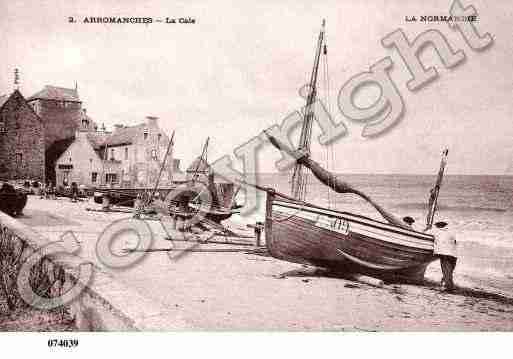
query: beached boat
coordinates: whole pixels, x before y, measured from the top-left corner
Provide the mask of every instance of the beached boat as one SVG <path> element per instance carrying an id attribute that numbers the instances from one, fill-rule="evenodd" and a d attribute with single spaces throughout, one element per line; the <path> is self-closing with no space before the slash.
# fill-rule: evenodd
<path id="1" fill-rule="evenodd" d="M 1 211 L 11 216 L 17 216 L 21 215 L 26 204 L 28 196 L 27 195 L 28 191 L 26 191 L 20 188 L 16 188 L 12 185 L 6 182 L 0 182 L 0 211 Z"/>
<path id="2" fill-rule="evenodd" d="M 207 154 L 209 139 L 207 138 L 200 156 L 196 158 L 186 171 L 186 177 L 187 181 L 175 189 L 175 194 L 171 192 L 169 208 L 171 215 L 177 215 L 186 219 L 194 217 L 199 211 L 203 212 L 204 216 L 208 219 L 218 223 L 229 218 L 238 211 L 239 206 L 236 203 L 236 199 L 240 186 L 223 178 L 215 173 L 207 161 Z"/>
<path id="3" fill-rule="evenodd" d="M 328 171 L 310 158 L 309 148 L 313 116 L 312 105 L 315 101 L 319 60 L 324 43 L 324 22 L 319 37 L 315 61 L 310 83 L 310 92 L 305 110 L 299 146 L 298 150 L 292 150 L 267 133 L 271 143 L 281 151 L 287 152 L 296 159 L 290 197 L 272 189 L 260 188 L 267 191 L 265 232 L 266 244 L 271 255 L 280 259 L 328 268 L 335 271 L 359 273 L 392 280 L 419 280 L 423 278 L 427 265 L 435 259 L 433 252 L 434 237 L 429 234 L 417 231 L 397 218 L 375 202 L 366 194 L 341 181 L 335 174 Z M 357 214 L 319 206 L 304 201 L 307 186 L 306 175 L 303 171 L 308 169 L 322 183 L 339 193 L 349 193 L 359 196 L 371 204 L 385 219 L 380 221 Z M 439 176 L 444 174 L 442 169 Z M 437 181 L 438 190 L 440 181 Z"/>
<path id="4" fill-rule="evenodd" d="M 361 273 L 388 279 L 421 279 L 428 264 L 433 261 L 433 236 L 352 213 L 328 209 L 308 203 L 295 200 L 277 192 L 268 191 L 267 196 L 266 220 L 265 224 L 266 244 L 271 255 L 279 259 L 329 268 L 336 271 Z"/>

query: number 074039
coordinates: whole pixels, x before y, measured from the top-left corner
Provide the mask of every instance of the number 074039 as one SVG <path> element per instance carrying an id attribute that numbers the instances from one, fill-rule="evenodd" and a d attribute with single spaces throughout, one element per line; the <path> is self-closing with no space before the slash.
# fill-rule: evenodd
<path id="1" fill-rule="evenodd" d="M 78 339 L 49 339 L 48 342 L 48 347 L 53 347 L 72 348 L 77 347 L 79 342 Z"/>

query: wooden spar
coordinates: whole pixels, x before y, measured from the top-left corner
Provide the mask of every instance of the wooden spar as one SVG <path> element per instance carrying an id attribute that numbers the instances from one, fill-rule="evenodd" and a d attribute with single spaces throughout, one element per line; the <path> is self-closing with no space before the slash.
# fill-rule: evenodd
<path id="1" fill-rule="evenodd" d="M 430 194 L 429 202 L 428 206 L 429 208 L 426 220 L 426 230 L 431 229 L 434 219 L 435 213 L 437 209 L 437 203 L 438 197 L 442 182 L 445 168 L 447 162 L 448 150 L 449 149 L 445 149 L 442 154 L 440 166 L 436 182 L 434 188 L 431 189 Z"/>
<path id="2" fill-rule="evenodd" d="M 186 248 L 182 249 L 176 248 L 158 248 L 154 249 L 125 249 L 124 251 L 129 253 L 136 252 L 193 252 L 216 253 L 225 253 L 238 252 L 242 252 L 250 254 L 255 253 L 259 253 L 258 251 L 253 249 L 237 248 L 209 248 L 211 249 L 203 248 Z"/>
<path id="3" fill-rule="evenodd" d="M 156 191 L 157 191 L 161 176 L 163 172 L 169 153 L 174 143 L 173 144 L 174 139 L 175 131 L 173 131 L 172 135 L 168 144 L 168 145 L 165 156 L 158 175 L 155 185 L 147 204 L 149 205 L 153 200 Z"/>
<path id="4" fill-rule="evenodd" d="M 309 92 L 305 109 L 304 119 L 301 132 L 298 149 L 302 150 L 309 154 L 310 149 L 311 135 L 313 117 L 312 106 L 315 101 L 319 65 L 322 46 L 324 38 L 325 24 L 325 20 L 323 20 L 321 29 L 318 40 L 317 49 L 310 81 L 309 86 Z M 291 195 L 297 199 L 303 200 L 305 196 L 305 192 L 306 180 L 303 173 L 303 168 L 300 162 L 295 164 L 292 180 Z"/>
<path id="5" fill-rule="evenodd" d="M 363 275 L 355 273 L 351 273 L 347 275 L 347 277 L 355 281 L 369 285 L 382 288 L 384 284 L 384 281 L 380 279 L 365 275 Z"/>
<path id="6" fill-rule="evenodd" d="M 202 162 L 203 162 L 203 159 L 206 163 L 206 155 L 210 137 L 207 137 L 207 139 L 203 147 L 201 155 L 193 175 L 192 182 L 195 182 L 199 176 L 198 172 Z"/>
<path id="7" fill-rule="evenodd" d="M 188 242 L 192 243 L 209 244 L 233 245 L 238 245 L 243 246 L 254 247 L 254 243 L 237 242 L 231 241 L 212 240 L 208 239 L 206 240 L 186 239 L 179 239 L 169 238 L 170 241 L 175 242 Z M 223 237 L 221 236 L 214 236 L 217 237 Z"/>

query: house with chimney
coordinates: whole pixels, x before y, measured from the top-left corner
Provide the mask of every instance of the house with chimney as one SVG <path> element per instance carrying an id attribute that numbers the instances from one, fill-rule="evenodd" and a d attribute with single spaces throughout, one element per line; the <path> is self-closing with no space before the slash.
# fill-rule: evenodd
<path id="1" fill-rule="evenodd" d="M 47 85 L 41 90 L 28 98 L 27 102 L 42 120 L 44 128 L 45 163 L 47 180 L 55 183 L 55 163 L 57 159 L 71 143 L 74 140 L 75 134 L 79 131 L 93 132 L 98 130 L 98 126 L 88 115 L 85 108 L 82 107 L 82 102 L 79 96 L 77 86 L 74 88 L 67 88 Z"/>
<path id="2" fill-rule="evenodd" d="M 57 186 L 74 182 L 93 187 L 107 185 L 123 188 L 142 188 L 151 187 L 155 185 L 169 142 L 169 136 L 160 128 L 157 117 L 148 116 L 144 123 L 132 126 L 116 125 L 111 134 L 103 131 L 90 132 L 85 130 L 77 131 L 75 138 L 56 161 L 55 168 Z M 173 181 L 177 176 L 183 180 L 179 167 L 180 161 L 170 153 L 160 179 L 160 186 L 171 186 Z"/>
<path id="3" fill-rule="evenodd" d="M 27 180 L 44 182 L 45 178 L 45 159 L 44 126 L 42 120 L 28 103 L 21 93 L 17 89 L 11 94 L 0 96 L 0 180 Z"/>

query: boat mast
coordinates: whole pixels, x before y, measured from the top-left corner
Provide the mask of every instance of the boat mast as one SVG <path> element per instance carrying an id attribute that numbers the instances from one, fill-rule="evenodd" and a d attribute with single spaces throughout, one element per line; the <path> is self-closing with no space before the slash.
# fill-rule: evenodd
<path id="1" fill-rule="evenodd" d="M 304 117 L 299 143 L 298 149 L 308 153 L 310 152 L 310 147 L 312 131 L 313 115 L 312 106 L 316 99 L 318 70 L 319 66 L 321 51 L 324 39 L 325 25 L 325 20 L 323 20 L 321 30 L 319 34 L 317 48 L 309 85 L 309 91 L 305 108 Z M 302 164 L 296 163 L 293 174 L 292 181 L 291 193 L 293 197 L 303 201 L 306 194 L 306 183 L 307 179 Z"/>
<path id="2" fill-rule="evenodd" d="M 158 189 L 159 183 L 162 176 L 163 171 L 164 171 L 167 159 L 174 145 L 174 141 L 175 131 L 173 131 L 172 135 L 168 144 L 168 145 L 165 156 L 161 165 L 159 173 L 155 183 L 155 185 L 151 194 L 149 198 L 147 199 L 148 201 L 147 205 L 149 205 L 154 198 L 155 194 Z"/>
<path id="3" fill-rule="evenodd" d="M 430 194 L 429 204 L 428 205 L 429 209 L 426 220 L 426 230 L 431 229 L 433 224 L 434 220 L 435 213 L 437 209 L 437 202 L 446 164 L 447 163 L 448 149 L 445 149 L 442 154 L 442 157 L 435 187 L 431 189 Z"/>
<path id="4" fill-rule="evenodd" d="M 194 169 L 194 174 L 192 180 L 192 182 L 194 182 L 198 179 L 199 175 L 199 170 L 203 160 L 208 167 L 207 159 L 206 161 L 207 152 L 209 141 L 210 138 L 208 136 L 202 150 L 202 153 L 199 160 L 195 170 Z"/>

